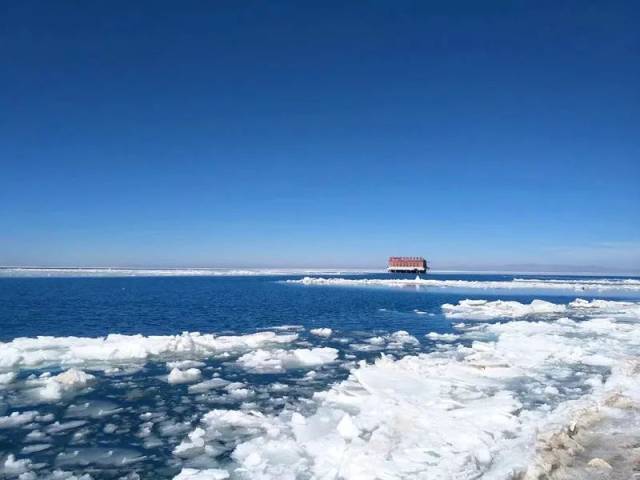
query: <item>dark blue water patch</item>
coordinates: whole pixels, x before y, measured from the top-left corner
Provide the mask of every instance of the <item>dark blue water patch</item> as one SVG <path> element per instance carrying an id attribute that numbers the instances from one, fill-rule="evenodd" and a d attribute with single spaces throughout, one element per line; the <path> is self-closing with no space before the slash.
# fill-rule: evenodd
<path id="1" fill-rule="evenodd" d="M 308 286 L 283 282 L 287 277 L 262 276 L 258 277 L 139 277 L 109 278 L 0 278 L 0 340 L 5 341 L 22 336 L 50 335 L 55 336 L 101 336 L 113 333 L 154 335 L 175 334 L 185 331 L 248 333 L 256 329 L 291 324 L 347 330 L 369 330 L 380 328 L 387 330 L 406 330 L 415 335 L 422 335 L 432 327 L 442 332 L 445 324 L 434 316 L 416 314 L 415 309 L 439 316 L 442 303 L 456 303 L 463 298 L 505 299 L 529 302 L 535 297 L 563 304 L 577 296 L 594 299 L 594 295 L 579 295 L 574 292 L 553 295 L 480 290 L 457 293 L 437 288 L 432 289 Z M 429 278 L 442 279 L 454 278 L 466 280 L 511 280 L 514 276 L 498 275 L 430 275 Z M 349 278 L 390 278 L 386 275 L 368 274 Z"/>
<path id="2" fill-rule="evenodd" d="M 49 335 L 62 336 L 101 336 L 110 333 L 174 334 L 186 331 L 247 333 L 255 329 L 290 324 L 299 324 L 309 327 L 326 327 L 345 329 L 369 329 L 382 326 L 410 329 L 412 323 L 420 324 L 422 319 L 411 317 L 415 308 L 437 311 L 442 298 L 411 295 L 391 290 L 371 291 L 356 289 L 303 288 L 280 282 L 280 277 L 222 278 L 178 277 L 174 278 L 56 278 L 0 279 L 0 320 L 2 341 L 21 336 Z M 391 319 L 380 313 L 381 307 L 408 313 L 406 317 Z"/>

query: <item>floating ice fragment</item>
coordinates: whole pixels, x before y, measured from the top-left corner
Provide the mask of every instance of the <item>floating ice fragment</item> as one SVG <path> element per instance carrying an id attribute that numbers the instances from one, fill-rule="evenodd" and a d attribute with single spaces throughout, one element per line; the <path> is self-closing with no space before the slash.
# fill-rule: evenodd
<path id="1" fill-rule="evenodd" d="M 27 473 L 32 468 L 32 464 L 31 460 L 27 459 L 17 459 L 13 454 L 9 454 L 5 459 L 0 470 L 0 472 L 9 477 L 13 476 L 17 476 L 21 474 Z"/>
<path id="2" fill-rule="evenodd" d="M 55 376 L 44 376 L 37 380 L 31 380 L 29 384 L 35 386 L 34 393 L 39 399 L 47 401 L 55 401 L 59 400 L 64 396 L 72 395 L 78 391 L 86 388 L 95 382 L 95 376 L 74 368 L 68 370 Z"/>
<path id="3" fill-rule="evenodd" d="M 78 466 L 85 467 L 92 465 L 103 467 L 121 467 L 135 463 L 146 458 L 137 451 L 132 449 L 118 448 L 89 447 L 87 448 L 80 448 L 68 452 L 66 451 L 59 453 L 56 459 L 56 464 L 60 466 Z"/>
<path id="4" fill-rule="evenodd" d="M 387 337 L 388 343 L 388 348 L 401 348 L 405 345 L 409 345 L 416 346 L 420 344 L 419 340 L 415 337 L 411 335 L 407 332 L 403 330 L 394 332 Z"/>
<path id="5" fill-rule="evenodd" d="M 28 471 L 30 472 L 25 472 L 21 474 L 18 476 L 18 480 L 37 480 L 38 477 L 36 473 L 32 471 Z M 88 479 L 92 480 L 90 477 Z"/>
<path id="6" fill-rule="evenodd" d="M 407 346 L 417 346 L 420 344 L 418 339 L 407 332 L 401 330 L 382 336 L 376 336 L 364 340 L 365 344 L 352 344 L 351 349 L 358 351 L 371 351 L 380 350 L 384 347 L 391 349 L 401 349 Z"/>
<path id="7" fill-rule="evenodd" d="M 180 361 L 173 361 L 166 364 L 168 369 L 172 369 L 177 368 L 182 370 L 192 368 L 201 368 L 207 365 L 203 362 L 191 360 L 182 360 Z"/>
<path id="8" fill-rule="evenodd" d="M 225 386 L 230 383 L 226 380 L 219 378 L 214 378 L 209 380 L 205 380 L 199 383 L 192 385 L 188 387 L 188 393 L 203 393 L 210 390 L 220 388 Z"/>
<path id="9" fill-rule="evenodd" d="M 177 368 L 173 368 L 168 376 L 168 383 L 173 384 L 177 384 L 192 383 L 200 380 L 201 376 L 201 371 L 196 368 L 190 368 L 186 370 L 181 370 Z"/>
<path id="10" fill-rule="evenodd" d="M 35 420 L 38 422 L 44 423 L 48 423 L 53 421 L 55 417 L 53 413 L 49 413 L 42 415 L 38 415 Z"/>
<path id="11" fill-rule="evenodd" d="M 103 431 L 105 433 L 110 434 L 114 433 L 117 429 L 117 425 L 110 423 L 108 423 L 104 426 Z"/>
<path id="12" fill-rule="evenodd" d="M 205 440 L 204 438 L 206 433 L 204 429 L 198 427 L 188 434 L 188 438 L 184 440 L 174 449 L 173 454 L 179 457 L 186 458 L 191 458 L 204 453 L 205 447 Z"/>
<path id="13" fill-rule="evenodd" d="M 87 424 L 89 422 L 82 420 L 76 420 L 74 421 L 70 421 L 61 423 L 57 421 L 46 428 L 46 432 L 49 434 L 55 434 L 63 432 L 80 427 Z"/>
<path id="14" fill-rule="evenodd" d="M 34 444 L 32 445 L 26 446 L 21 449 L 21 453 L 24 454 L 29 454 L 38 452 L 43 451 L 49 449 L 53 445 L 49 444 Z"/>
<path id="15" fill-rule="evenodd" d="M 279 335 L 273 332 L 266 331 L 247 335 L 233 336 L 216 336 L 212 334 L 201 334 L 197 332 L 185 332 L 181 335 L 163 336 L 152 336 L 111 334 L 106 337 L 92 338 L 70 337 L 53 337 L 17 338 L 7 343 L 0 342 L 0 369 L 30 368 L 45 365 L 110 365 L 122 363 L 146 361 L 153 358 L 184 356 L 204 358 L 230 352 L 241 353 L 257 348 L 264 348 L 269 346 L 290 343 L 298 338 L 298 334 L 285 334 Z"/>
<path id="16" fill-rule="evenodd" d="M 6 372 L 8 373 L 0 374 L 0 385 L 7 385 L 13 382 L 17 376 L 18 375 L 14 372 Z"/>
<path id="17" fill-rule="evenodd" d="M 289 389 L 289 386 L 285 384 L 279 382 L 275 382 L 270 384 L 269 389 L 274 392 L 280 392 L 285 391 Z"/>
<path id="18" fill-rule="evenodd" d="M 425 337 L 435 341 L 449 342 L 453 342 L 459 339 L 461 335 L 450 333 L 443 333 L 431 332 L 427 334 L 426 333 Z"/>
<path id="19" fill-rule="evenodd" d="M 191 424 L 188 422 L 177 422 L 173 420 L 167 420 L 160 423 L 158 429 L 161 436 L 166 437 L 172 437 L 183 434 L 191 429 Z"/>
<path id="20" fill-rule="evenodd" d="M 232 389 L 228 391 L 228 394 L 230 398 L 237 401 L 246 399 L 253 395 L 254 395 L 254 391 L 252 389 L 242 388 L 235 388 L 237 389 Z"/>
<path id="21" fill-rule="evenodd" d="M 115 414 L 123 410 L 116 404 L 109 401 L 92 400 L 82 403 L 70 405 L 67 409 L 65 416 L 71 418 L 92 418 L 96 419 Z"/>
<path id="22" fill-rule="evenodd" d="M 27 442 L 41 442 L 48 441 L 49 439 L 46 434 L 38 430 L 33 430 L 26 435 L 24 440 Z"/>
<path id="23" fill-rule="evenodd" d="M 337 431 L 344 439 L 348 440 L 352 440 L 358 437 L 360 432 L 354 423 L 351 416 L 347 412 L 339 422 L 337 426 Z"/>
<path id="24" fill-rule="evenodd" d="M 311 329 L 310 332 L 311 334 L 322 337 L 330 337 L 332 333 L 332 329 L 330 328 L 317 328 L 315 329 Z"/>
<path id="25" fill-rule="evenodd" d="M 0 417 L 0 429 L 15 428 L 29 423 L 33 421 L 38 414 L 38 411 L 27 411 L 23 412 L 14 412 L 7 416 Z"/>
<path id="26" fill-rule="evenodd" d="M 175 480 L 224 480 L 229 478 L 229 474 L 227 471 L 219 469 L 208 469 L 200 470 L 192 468 L 183 468 L 179 474 L 172 479 Z"/>
<path id="27" fill-rule="evenodd" d="M 558 395 L 559 393 L 559 389 L 551 385 L 549 385 L 545 387 L 544 392 L 547 395 Z"/>
<path id="28" fill-rule="evenodd" d="M 272 350 L 258 350 L 250 352 L 240 357 L 236 362 L 242 367 L 255 373 L 276 373 L 295 368 L 307 368 L 334 362 L 338 355 L 338 350 L 328 347 L 320 348 L 285 350 L 280 349 Z"/>
<path id="29" fill-rule="evenodd" d="M 541 314 L 564 313 L 567 308 L 565 305 L 560 305 L 541 300 L 534 300 L 529 304 L 524 304 L 514 301 L 506 301 L 498 300 L 494 301 L 480 300 L 467 300 L 460 301 L 457 305 L 447 304 L 442 305 L 442 310 L 445 315 L 450 318 L 461 318 L 471 320 L 487 320 L 497 318 L 512 318 L 523 317 L 528 315 Z"/>

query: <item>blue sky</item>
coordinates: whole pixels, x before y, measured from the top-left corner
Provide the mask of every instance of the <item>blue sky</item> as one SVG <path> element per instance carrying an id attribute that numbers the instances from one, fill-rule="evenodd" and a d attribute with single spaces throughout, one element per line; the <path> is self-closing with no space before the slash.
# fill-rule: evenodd
<path id="1" fill-rule="evenodd" d="M 20 2 L 3 3 L 0 14 L 0 180 L 0 265 L 247 266 L 383 266 L 388 255 L 425 255 L 436 268 L 554 268 L 640 271 L 640 5 L 636 2 L 236 2 Z"/>

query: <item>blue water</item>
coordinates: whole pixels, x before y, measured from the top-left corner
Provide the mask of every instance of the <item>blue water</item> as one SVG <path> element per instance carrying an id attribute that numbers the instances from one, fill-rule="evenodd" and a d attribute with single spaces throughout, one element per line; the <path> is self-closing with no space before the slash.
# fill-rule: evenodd
<path id="1" fill-rule="evenodd" d="M 255 408 L 265 413 L 276 413 L 287 405 L 298 404 L 298 409 L 304 410 L 304 400 L 349 376 L 349 362 L 361 360 L 371 361 L 381 353 L 349 350 L 349 344 L 372 336 L 404 330 L 415 336 L 421 344 L 389 353 L 397 357 L 433 350 L 435 344 L 423 336 L 428 332 L 446 333 L 453 331 L 451 322 L 441 314 L 440 306 L 467 298 L 515 300 L 528 303 L 535 297 L 563 304 L 578 297 L 590 299 L 595 295 L 578 295 L 574 292 L 523 292 L 475 290 L 459 292 L 437 288 L 405 288 L 314 286 L 286 283 L 287 279 L 301 277 L 251 276 L 244 277 L 0 278 L 0 341 L 41 335 L 95 337 L 113 333 L 155 335 L 177 334 L 185 331 L 222 334 L 243 334 L 279 326 L 298 325 L 305 327 L 295 347 L 330 346 L 340 350 L 339 363 L 317 368 L 318 378 L 311 380 L 304 379 L 308 370 L 296 369 L 277 374 L 252 374 L 220 359 L 206 360 L 203 369 L 207 377 L 217 374 L 230 381 L 243 383 L 255 391 Z M 204 396 L 196 400 L 187 394 L 187 385 L 169 385 L 160 379 L 167 371 L 164 361 L 150 361 L 140 369 L 120 377 L 110 377 L 101 371 L 91 371 L 99 379 L 92 391 L 66 402 L 21 406 L 18 392 L 0 390 L 0 416 L 35 408 L 41 414 L 53 414 L 58 422 L 70 421 L 68 405 L 86 402 L 107 402 L 121 409 L 115 414 L 92 419 L 85 425 L 51 436 L 52 448 L 28 455 L 21 453 L 29 429 L 0 430 L 0 458 L 9 453 L 41 463 L 43 473 L 59 468 L 78 473 L 90 472 L 94 479 L 116 478 L 134 471 L 142 478 L 171 478 L 180 471 L 180 464 L 171 451 L 197 423 L 204 413 L 214 408 L 240 408 L 241 401 L 218 395 Z M 89 448 L 125 449 L 144 458 L 132 465 L 118 468 L 112 465 L 63 463 L 66 453 Z M 147 444 L 139 434 L 144 412 L 151 412 L 164 418 L 153 429 L 158 444 Z M 511 275 L 429 275 L 435 279 L 512 280 Z M 309 335 L 308 328 L 331 327 L 335 334 L 327 339 Z M 283 393 L 270 391 L 268 387 L 275 381 L 291 387 Z M 385 275 L 366 274 L 350 278 L 389 278 Z M 20 371 L 21 379 L 42 371 Z M 109 424 L 118 426 L 115 432 L 104 431 Z M 61 368 L 47 369 L 55 375 Z"/>
<path id="2" fill-rule="evenodd" d="M 307 286 L 283 283 L 285 279 L 301 277 L 260 276 L 256 277 L 152 277 L 94 278 L 0 278 L 0 340 L 4 341 L 21 336 L 51 335 L 56 336 L 101 336 L 112 333 L 156 335 L 178 333 L 185 331 L 245 333 L 273 326 L 294 324 L 309 327 L 328 327 L 341 330 L 406 330 L 413 334 L 425 333 L 426 322 L 438 330 L 447 328 L 441 319 L 415 315 L 414 309 L 439 314 L 442 303 L 455 303 L 463 298 L 508 299 L 523 301 L 540 298 L 559 303 L 576 297 L 593 298 L 594 294 L 561 293 L 525 294 L 507 291 L 474 290 L 456 293 L 438 288 L 379 288 L 363 287 Z M 512 280 L 512 275 L 428 275 L 435 279 L 492 280 Z M 348 278 L 390 278 L 384 274 L 376 275 L 352 275 Z"/>

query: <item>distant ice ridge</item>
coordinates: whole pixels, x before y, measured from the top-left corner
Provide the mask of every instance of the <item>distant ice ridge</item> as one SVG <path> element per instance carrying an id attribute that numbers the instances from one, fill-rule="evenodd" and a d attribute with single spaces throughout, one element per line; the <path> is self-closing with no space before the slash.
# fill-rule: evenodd
<path id="1" fill-rule="evenodd" d="M 613 468 L 632 479 L 634 437 L 640 436 L 640 309 L 639 303 L 577 300 L 547 313 L 547 306 L 532 302 L 534 310 L 544 310 L 544 317 L 500 323 L 475 323 L 470 327 L 459 327 L 461 335 L 474 340 L 470 346 L 441 344 L 436 352 L 397 359 L 384 355 L 373 364 L 360 363 L 347 380 L 315 396 L 316 412 L 307 416 L 288 409 L 276 417 L 252 411 L 211 410 L 173 453 L 184 462 L 183 479 L 209 471 L 235 479 L 293 479 L 352 480 L 382 478 L 386 480 L 447 478 L 461 480 L 482 479 L 499 480 L 551 478 L 590 478 L 594 468 Z M 612 454 L 602 459 L 603 451 L 594 449 L 594 439 Z M 509 309 L 527 311 L 533 307 L 515 302 Z M 498 319 L 504 312 L 495 310 Z"/>
<path id="2" fill-rule="evenodd" d="M 590 284 L 611 285 L 640 285 L 640 279 L 626 278 L 625 279 L 619 278 L 602 278 L 583 280 L 585 279 L 540 279 L 514 278 L 514 281 L 526 283 L 528 282 L 539 283 L 537 282 L 578 284 L 586 282 Z"/>
<path id="3" fill-rule="evenodd" d="M 280 268 L 254 268 L 242 269 L 220 268 L 169 268 L 161 269 L 143 268 L 139 269 L 131 268 L 65 268 L 11 267 L 0 267 L 0 277 L 120 277 L 139 276 L 143 277 L 204 276 L 263 276 L 272 275 L 276 276 L 295 275 L 332 275 L 366 273 L 380 273 L 382 270 L 327 269 L 310 269 L 296 268 L 292 269 Z"/>
<path id="4" fill-rule="evenodd" d="M 160 336 L 126 335 L 114 334 L 97 338 L 75 337 L 54 337 L 18 338 L 6 343 L 0 342 L 0 371 L 56 365 L 66 366 L 79 365 L 95 366 L 144 361 L 151 359 L 180 357 L 203 358 L 226 353 L 240 353 L 269 346 L 291 343 L 298 338 L 298 334 L 278 334 L 268 331 L 237 336 L 218 336 L 211 334 L 201 334 L 197 332 L 185 332 L 180 335 Z"/>
<path id="5" fill-rule="evenodd" d="M 301 279 L 291 280 L 286 280 L 287 283 L 295 283 L 307 285 L 363 286 L 374 286 L 407 287 L 414 286 L 421 287 L 472 289 L 543 289 L 566 290 L 584 292 L 640 292 L 640 281 L 635 279 L 580 279 L 572 280 L 550 279 L 522 279 L 516 278 L 511 281 L 458 280 L 425 279 L 418 276 L 414 279 L 354 279 L 339 277 L 328 278 L 307 276 Z"/>

